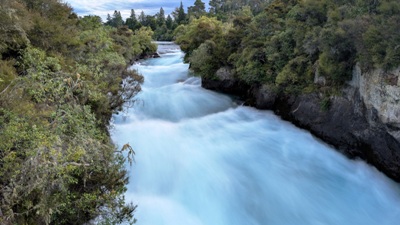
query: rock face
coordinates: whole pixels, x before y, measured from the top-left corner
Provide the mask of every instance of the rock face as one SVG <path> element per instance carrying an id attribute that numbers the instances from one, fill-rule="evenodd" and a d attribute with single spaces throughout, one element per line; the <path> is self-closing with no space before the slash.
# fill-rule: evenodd
<path id="1" fill-rule="evenodd" d="M 276 114 L 300 127 L 307 129 L 316 136 L 334 146 L 341 152 L 351 158 L 360 158 L 371 164 L 394 180 L 400 183 L 400 88 L 399 84 L 400 76 L 399 70 L 395 70 L 388 73 L 379 70 L 363 73 L 357 65 L 353 73 L 353 79 L 342 91 L 342 95 L 328 98 L 316 93 L 297 96 L 287 96 L 275 94 L 269 86 L 256 86 L 250 87 L 240 83 L 232 77 L 224 76 L 222 80 L 203 81 L 203 86 L 210 89 L 241 96 L 248 103 L 256 108 L 273 110 Z"/>
<path id="2" fill-rule="evenodd" d="M 351 158 L 361 158 L 374 166 L 396 181 L 400 181 L 400 143 L 390 133 L 386 124 L 380 121 L 378 111 L 374 108 L 368 109 L 363 102 L 362 98 L 355 89 L 350 88 L 345 90 L 343 97 L 334 97 L 330 99 L 330 107 L 326 110 L 321 110 L 321 97 L 316 94 L 305 95 L 289 98 L 280 98 L 277 104 L 273 110 L 284 119 L 288 120 L 301 127 L 309 130 L 315 135 L 328 143 L 332 144 L 340 151 Z"/>
<path id="3" fill-rule="evenodd" d="M 273 109 L 276 102 L 278 96 L 277 93 L 274 92 L 272 88 L 271 88 L 266 85 L 264 85 L 257 87 L 253 87 L 251 94 L 254 98 L 254 105 L 256 108 L 263 109 Z"/>
<path id="4" fill-rule="evenodd" d="M 400 68 L 389 72 L 385 72 L 382 70 L 377 70 L 362 74 L 360 69 L 357 65 L 353 73 L 353 79 L 350 84 L 354 87 L 359 89 L 359 92 L 365 104 L 368 109 L 377 109 L 377 115 L 382 123 L 386 124 L 391 135 L 397 139 L 400 143 Z"/>
<path id="5" fill-rule="evenodd" d="M 240 97 L 247 96 L 250 89 L 250 86 L 234 78 L 234 76 L 230 69 L 231 68 L 223 67 L 216 72 L 216 79 L 202 79 L 202 85 L 204 88 L 221 92 L 228 94 L 240 96 Z"/>

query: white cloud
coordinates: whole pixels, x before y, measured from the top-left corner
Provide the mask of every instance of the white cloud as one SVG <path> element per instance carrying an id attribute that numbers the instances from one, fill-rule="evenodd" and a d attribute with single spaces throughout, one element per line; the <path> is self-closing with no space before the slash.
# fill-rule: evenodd
<path id="1" fill-rule="evenodd" d="M 128 10 L 133 6 L 138 5 L 146 1 L 144 0 L 104 0 L 65 0 L 65 2 L 71 5 L 76 13 L 81 16 L 86 15 L 96 15 L 101 16 L 104 20 L 108 14 L 112 14 L 115 10 L 121 11 Z"/>
<path id="2" fill-rule="evenodd" d="M 101 17 L 104 21 L 109 13 L 111 16 L 115 10 L 120 11 L 124 19 L 130 15 L 130 10 L 133 8 L 138 16 L 142 10 L 147 15 L 153 15 L 159 11 L 160 7 L 164 7 L 163 8 L 167 14 L 171 13 L 174 9 L 180 5 L 181 0 L 63 0 L 72 6 L 74 10 L 79 16 L 90 15 L 97 15 Z M 195 0 L 182 0 L 185 10 L 189 6 L 193 5 Z M 208 0 L 204 0 L 202 1 L 208 3 Z"/>

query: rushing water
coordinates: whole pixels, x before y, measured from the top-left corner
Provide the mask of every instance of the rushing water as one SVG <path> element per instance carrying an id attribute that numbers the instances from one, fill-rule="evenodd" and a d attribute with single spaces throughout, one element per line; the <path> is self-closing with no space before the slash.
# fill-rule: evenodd
<path id="1" fill-rule="evenodd" d="M 235 104 L 229 97 L 203 89 L 199 78 L 190 77 L 188 66 L 182 62 L 182 55 L 177 46 L 163 43 L 159 48 L 162 58 L 145 60 L 134 67 L 144 75 L 145 81 L 133 107 L 114 117 L 113 139 L 119 146 L 129 142 L 136 151 L 136 163 L 129 168 L 131 177 L 126 198 L 139 206 L 135 215 L 138 225 L 370 225 L 400 225 L 400 186 L 363 162 L 349 160 L 305 131 L 297 128 L 267 111 L 261 111 Z"/>

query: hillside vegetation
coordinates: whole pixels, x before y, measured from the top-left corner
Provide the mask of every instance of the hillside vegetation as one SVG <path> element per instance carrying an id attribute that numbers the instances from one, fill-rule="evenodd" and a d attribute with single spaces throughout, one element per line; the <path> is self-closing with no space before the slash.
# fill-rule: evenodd
<path id="1" fill-rule="evenodd" d="M 120 11 L 115 10 L 112 15 L 108 14 L 106 24 L 113 27 L 117 27 L 126 26 L 133 30 L 139 29 L 143 27 L 147 27 L 153 31 L 153 39 L 159 41 L 171 41 L 174 39 L 174 35 L 173 31 L 181 24 L 186 24 L 194 18 L 198 18 L 204 15 L 207 15 L 205 3 L 200 0 L 195 0 L 193 6 L 187 7 L 187 12 L 186 14 L 184 6 L 181 1 L 180 7 L 176 7 L 174 11 L 170 14 L 166 15 L 164 9 L 161 7 L 158 13 L 154 15 L 146 15 L 143 10 L 137 16 L 135 9 L 131 9 L 130 16 L 124 20 L 121 15 Z"/>
<path id="2" fill-rule="evenodd" d="M 398 67 L 400 63 L 400 2 L 396 0 L 337 0 L 333 1 L 323 0 L 260 0 L 256 1 L 230 0 L 210 0 L 210 13 L 199 18 L 190 19 L 190 23 L 181 25 L 175 29 L 176 42 L 180 44 L 186 54 L 185 58 L 195 72 L 208 79 L 216 79 L 215 74 L 221 67 L 228 68 L 234 72 L 235 78 L 252 85 L 265 84 L 275 90 L 296 94 L 315 91 L 321 85 L 334 88 L 339 87 L 351 78 L 352 70 L 357 62 L 365 70 L 380 68 L 387 70 Z M 316 75 L 322 82 L 315 84 Z"/>
<path id="3" fill-rule="evenodd" d="M 116 28 L 102 25 L 100 17 L 90 16 L 78 18 L 69 5 L 57 0 L 0 0 L 0 172 L 0 224 L 81 224 L 92 222 L 99 224 L 112 224 L 124 221 L 131 221 L 135 206 L 125 203 L 123 195 L 128 178 L 124 165 L 125 160 L 120 151 L 127 150 L 133 155 L 133 151 L 128 144 L 122 149 L 116 149 L 109 139 L 108 126 L 112 113 L 120 110 L 123 103 L 138 92 L 143 78 L 134 72 L 126 70 L 132 61 L 156 50 L 156 46 L 151 43 L 152 31 L 144 27 L 135 31 L 123 26 Z"/>

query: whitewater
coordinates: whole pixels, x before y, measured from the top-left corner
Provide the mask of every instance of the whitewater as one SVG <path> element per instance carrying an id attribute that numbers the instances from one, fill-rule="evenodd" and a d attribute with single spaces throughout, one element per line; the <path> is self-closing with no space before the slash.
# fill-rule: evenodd
<path id="1" fill-rule="evenodd" d="M 136 152 L 135 162 L 132 166 L 126 165 L 130 175 L 130 181 L 125 197 L 127 201 L 139 205 L 135 214 L 138 225 L 396 225 L 400 224 L 400 185 L 394 182 L 372 167 L 361 161 L 348 159 L 326 144 L 311 135 L 308 131 L 302 130 L 281 119 L 269 111 L 262 111 L 247 107 L 225 95 L 203 89 L 200 78 L 192 76 L 188 65 L 183 63 L 183 54 L 176 45 L 169 43 L 159 43 L 160 58 L 143 60 L 136 64 L 131 68 L 139 71 L 145 78 L 142 90 L 135 98 L 133 104 L 127 104 L 124 111 L 113 116 L 112 140 L 119 146 L 129 143 Z"/>

